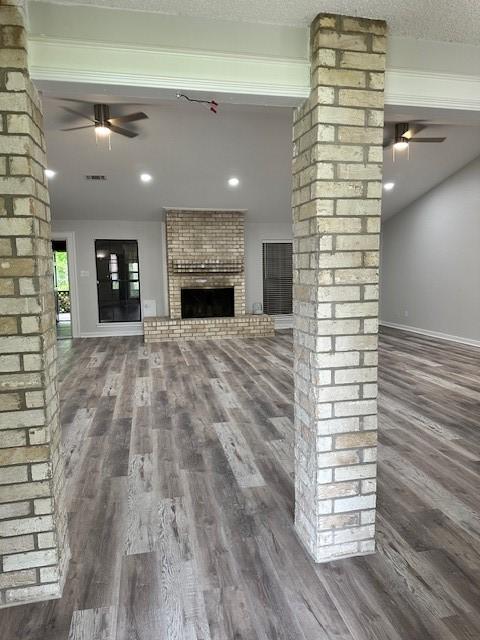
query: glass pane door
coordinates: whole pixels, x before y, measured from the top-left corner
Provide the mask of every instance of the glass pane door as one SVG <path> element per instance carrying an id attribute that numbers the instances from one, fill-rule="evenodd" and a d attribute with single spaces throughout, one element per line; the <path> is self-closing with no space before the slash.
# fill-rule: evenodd
<path id="1" fill-rule="evenodd" d="M 99 318 L 99 322 L 137 322 L 141 321 L 140 298 L 139 265 L 138 260 L 138 245 L 136 240 L 95 240 Z"/>

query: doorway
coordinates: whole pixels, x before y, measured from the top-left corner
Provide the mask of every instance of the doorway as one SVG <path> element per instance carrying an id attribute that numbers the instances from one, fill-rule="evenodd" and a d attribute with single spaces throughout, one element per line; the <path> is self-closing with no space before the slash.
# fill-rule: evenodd
<path id="1" fill-rule="evenodd" d="M 96 239 L 95 246 L 97 281 L 98 313 L 100 323 L 127 322 L 141 322 L 139 261 L 138 254 L 138 245 L 137 240 L 104 240 Z"/>
<path id="2" fill-rule="evenodd" d="M 75 239 L 73 232 L 52 232 L 52 248 L 53 276 L 55 307 L 57 339 L 69 339 L 79 337 L 79 324 L 77 290 Z"/>
<path id="3" fill-rule="evenodd" d="M 66 240 L 52 240 L 53 270 L 56 323 L 57 339 L 68 339 L 72 338 L 72 323 L 71 304 L 70 281 L 68 265 L 68 252 Z"/>

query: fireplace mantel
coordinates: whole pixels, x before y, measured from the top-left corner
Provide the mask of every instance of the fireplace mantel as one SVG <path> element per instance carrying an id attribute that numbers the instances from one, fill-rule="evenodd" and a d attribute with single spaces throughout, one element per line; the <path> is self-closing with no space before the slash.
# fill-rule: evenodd
<path id="1" fill-rule="evenodd" d="M 180 258 L 172 259 L 171 264 L 171 269 L 173 273 L 242 273 L 244 270 L 244 259 L 236 258 L 226 255 L 215 258 L 198 256 L 189 258 Z"/>

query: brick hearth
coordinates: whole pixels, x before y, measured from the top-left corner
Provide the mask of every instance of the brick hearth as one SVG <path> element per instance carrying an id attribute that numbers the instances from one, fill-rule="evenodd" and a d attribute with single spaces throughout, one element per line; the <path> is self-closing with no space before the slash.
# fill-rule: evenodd
<path id="1" fill-rule="evenodd" d="M 180 209 L 166 209 L 166 222 L 169 317 L 145 317 L 144 322 L 145 342 L 151 342 L 178 339 L 188 339 L 267 336 L 274 335 L 273 319 L 266 315 L 251 315 L 245 313 L 244 234 L 244 211 Z M 223 288 L 234 287 L 234 317 L 191 318 L 181 319 L 181 289 Z"/>

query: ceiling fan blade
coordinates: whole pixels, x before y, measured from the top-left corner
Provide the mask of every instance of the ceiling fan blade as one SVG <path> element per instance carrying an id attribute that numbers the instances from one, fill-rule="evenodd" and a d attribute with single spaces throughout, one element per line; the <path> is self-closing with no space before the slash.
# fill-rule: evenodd
<path id="1" fill-rule="evenodd" d="M 417 124 L 413 123 L 415 124 L 410 125 L 407 131 L 402 135 L 402 137 L 408 140 L 410 140 L 420 132 L 427 127 L 425 125 Z"/>
<path id="2" fill-rule="evenodd" d="M 118 124 L 136 121 L 146 119 L 148 119 L 148 115 L 143 112 L 138 112 L 127 115 L 115 117 L 109 119 L 108 121 L 112 124 L 116 125 Z"/>
<path id="3" fill-rule="evenodd" d="M 80 103 L 85 104 L 92 106 L 93 106 L 93 102 L 80 99 L 81 98 L 70 98 L 55 96 L 51 96 L 50 95 L 51 99 L 58 100 L 64 102 Z"/>
<path id="4" fill-rule="evenodd" d="M 417 137 L 410 139 L 409 142 L 420 143 L 440 143 L 446 140 L 446 137 L 441 137 L 421 138 L 415 138 Z"/>
<path id="5" fill-rule="evenodd" d="M 118 127 L 109 123 L 109 129 L 114 132 L 127 137 L 132 138 L 136 137 L 139 135 L 136 133 L 123 128 Z"/>
<path id="6" fill-rule="evenodd" d="M 92 125 L 88 125 L 73 127 L 61 129 L 61 131 L 71 131 L 84 129 L 93 128 L 95 127 L 95 124 L 90 124 Z"/>
<path id="7" fill-rule="evenodd" d="M 64 110 L 70 113 L 88 120 L 93 123 L 95 123 L 95 121 L 91 118 L 90 117 L 83 114 L 67 107 L 63 107 Z"/>

